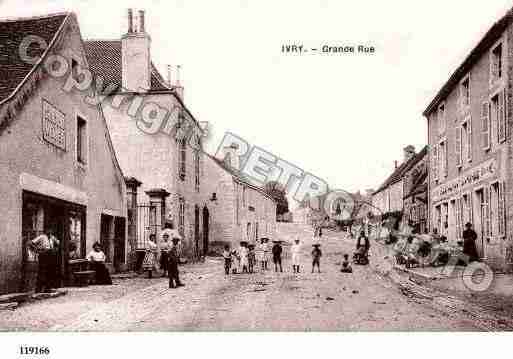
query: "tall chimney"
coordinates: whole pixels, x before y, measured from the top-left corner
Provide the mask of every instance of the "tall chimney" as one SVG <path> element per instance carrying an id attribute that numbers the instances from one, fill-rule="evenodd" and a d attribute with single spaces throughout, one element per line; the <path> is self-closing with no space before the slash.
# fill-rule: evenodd
<path id="1" fill-rule="evenodd" d="M 176 76 L 175 84 L 173 86 L 175 90 L 175 91 L 182 101 L 183 101 L 184 91 L 184 89 L 180 81 L 180 75 L 181 65 L 177 65 Z"/>
<path id="2" fill-rule="evenodd" d="M 138 31 L 142 33 L 145 33 L 145 19 L 144 14 L 145 14 L 144 10 L 139 10 L 139 27 Z"/>
<path id="3" fill-rule="evenodd" d="M 133 11 L 130 7 L 128 10 L 128 32 L 129 34 L 133 33 Z"/>
<path id="4" fill-rule="evenodd" d="M 168 64 L 167 67 L 167 78 L 168 86 L 171 87 L 172 85 L 172 69 L 171 65 Z"/>
<path id="5" fill-rule="evenodd" d="M 398 162 L 396 159 L 394 162 L 394 169 L 397 169 L 398 167 Z"/>
<path id="6" fill-rule="evenodd" d="M 122 36 L 121 42 L 122 52 L 122 87 L 128 91 L 139 92 L 143 92 L 150 89 L 151 83 L 151 56 L 150 52 L 151 40 L 150 36 L 145 32 L 144 27 L 145 26 L 144 11 L 140 9 L 138 19 L 139 25 L 137 30 L 136 28 L 132 8 L 128 12 L 129 24 L 128 33 Z"/>

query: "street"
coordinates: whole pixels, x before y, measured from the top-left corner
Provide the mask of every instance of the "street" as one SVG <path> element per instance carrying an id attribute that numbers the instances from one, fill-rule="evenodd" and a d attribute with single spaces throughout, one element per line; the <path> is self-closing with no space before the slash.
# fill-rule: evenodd
<path id="1" fill-rule="evenodd" d="M 321 273 L 311 273 L 310 252 L 312 248 L 307 232 L 300 232 L 303 243 L 301 274 L 293 274 L 289 257 L 284 259 L 284 273 L 276 273 L 272 270 L 250 274 L 224 275 L 222 260 L 207 258 L 206 263 L 187 265 L 181 268 L 186 286 L 178 289 L 168 289 L 167 278 L 146 279 L 142 278 L 116 280 L 113 286 L 107 287 L 93 286 L 86 288 L 71 288 L 67 296 L 26 304 L 13 311 L 0 311 L 0 329 L 5 330 L 86 331 L 210 331 L 214 330 L 233 331 L 245 330 L 252 331 L 293 331 L 424 330 L 479 330 L 472 320 L 459 312 L 448 313 L 421 301 L 416 300 L 402 294 L 394 284 L 381 277 L 369 266 L 353 266 L 353 274 L 339 273 L 342 253 L 352 253 L 354 244 L 340 234 L 332 233 L 324 236 L 322 242 Z"/>

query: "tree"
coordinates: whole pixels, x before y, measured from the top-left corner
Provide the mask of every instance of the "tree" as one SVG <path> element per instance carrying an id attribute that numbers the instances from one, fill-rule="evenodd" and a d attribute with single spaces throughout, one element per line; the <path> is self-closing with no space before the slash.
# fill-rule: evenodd
<path id="1" fill-rule="evenodd" d="M 286 191 L 284 187 L 279 183 L 274 181 L 270 181 L 265 185 L 264 190 L 276 201 L 277 205 L 276 216 L 281 215 L 289 211 L 288 202 L 286 195 Z"/>

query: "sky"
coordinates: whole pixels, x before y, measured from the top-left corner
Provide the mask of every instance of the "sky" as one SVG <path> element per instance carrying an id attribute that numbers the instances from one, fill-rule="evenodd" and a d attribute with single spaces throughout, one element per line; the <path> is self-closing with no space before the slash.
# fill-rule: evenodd
<path id="1" fill-rule="evenodd" d="M 427 142 L 427 127 L 422 112 L 448 78 L 488 29 L 513 5 L 513 1 L 493 0 L 474 2 L 460 0 L 402 1 L 397 0 L 381 1 L 362 0 L 356 1 L 324 0 L 310 1 L 226 0 L 222 1 L 178 0 L 130 1 L 0 0 L 0 17 L 28 16 L 70 10 L 77 13 L 83 39 L 118 39 L 127 31 L 126 8 L 144 9 L 146 13 L 146 28 L 152 39 L 151 54 L 153 61 L 165 77 L 167 64 L 180 65 L 186 105 L 199 121 L 208 121 L 212 132 L 205 149 L 214 153 L 226 130 L 325 180 L 330 187 L 353 191 L 377 188 L 394 169 L 394 161 L 403 161 L 403 147 L 412 144 L 419 151 Z M 309 47 L 358 45 L 375 46 L 375 54 L 316 54 L 294 55 L 282 53 L 280 48 L 287 44 L 303 44 Z"/>

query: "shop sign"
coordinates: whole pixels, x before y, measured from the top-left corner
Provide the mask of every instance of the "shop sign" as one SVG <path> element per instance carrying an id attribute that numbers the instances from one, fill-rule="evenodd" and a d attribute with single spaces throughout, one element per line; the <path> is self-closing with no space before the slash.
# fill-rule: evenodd
<path id="1" fill-rule="evenodd" d="M 66 150 L 66 136 L 65 119 L 65 115 L 47 101 L 43 100 L 42 111 L 42 131 L 44 140 L 63 150 Z"/>
<path id="2" fill-rule="evenodd" d="M 441 185 L 435 188 L 432 193 L 432 201 L 435 202 L 444 197 L 448 197 L 460 193 L 464 188 L 488 178 L 497 173 L 497 163 L 495 159 L 491 159 L 473 168 L 457 178 L 447 183 Z"/>

